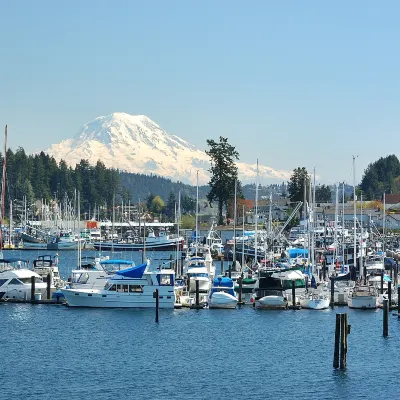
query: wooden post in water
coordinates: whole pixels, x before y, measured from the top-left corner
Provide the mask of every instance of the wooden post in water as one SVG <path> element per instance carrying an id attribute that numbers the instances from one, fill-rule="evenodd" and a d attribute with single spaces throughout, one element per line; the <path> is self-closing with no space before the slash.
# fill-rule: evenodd
<path id="1" fill-rule="evenodd" d="M 238 279 L 239 290 L 238 299 L 238 303 L 239 305 L 243 305 L 245 303 L 242 300 L 242 293 L 243 277 L 243 273 Z"/>
<path id="2" fill-rule="evenodd" d="M 398 298 L 397 302 L 398 308 L 398 318 L 400 318 L 400 284 L 397 288 L 397 293 L 398 297 L 396 298 Z"/>
<path id="3" fill-rule="evenodd" d="M 155 298 L 156 302 L 156 307 L 155 305 L 156 311 L 156 315 L 155 322 L 158 323 L 159 321 L 159 290 L 157 289 L 155 289 L 153 293 L 153 298 Z"/>
<path id="4" fill-rule="evenodd" d="M 229 278 L 231 278 L 232 264 L 229 264 L 228 275 Z"/>
<path id="5" fill-rule="evenodd" d="M 35 276 L 31 276 L 31 302 L 34 302 L 35 298 Z"/>
<path id="6" fill-rule="evenodd" d="M 333 367 L 335 368 L 339 368 L 339 354 L 340 346 L 339 348 L 340 338 L 340 324 L 341 322 L 340 317 L 341 319 L 340 314 L 336 314 L 335 336 L 334 347 L 334 354 Z"/>
<path id="7" fill-rule="evenodd" d="M 340 369 L 342 369 L 346 368 L 347 360 L 347 355 L 346 357 L 347 349 L 347 313 L 345 313 L 340 315 L 341 319 L 341 323 L 340 344 Z"/>
<path id="8" fill-rule="evenodd" d="M 199 281 L 197 280 L 195 281 L 196 289 L 195 287 L 196 293 L 196 302 L 195 304 L 197 308 L 200 306 L 199 297 Z"/>
<path id="9" fill-rule="evenodd" d="M 384 274 L 382 271 L 380 278 L 380 294 L 383 294 L 383 284 L 384 278 L 383 280 L 384 276 Z"/>
<path id="10" fill-rule="evenodd" d="M 336 314 L 335 334 L 334 353 L 333 367 L 336 368 L 345 369 L 347 365 L 347 357 L 348 341 L 347 337 L 350 332 L 350 326 L 348 323 L 348 317 L 347 312 L 343 314 Z"/>
<path id="11" fill-rule="evenodd" d="M 388 336 L 388 324 L 389 310 L 388 301 L 389 300 L 385 299 L 383 301 L 383 336 L 386 337 Z"/>
<path id="12" fill-rule="evenodd" d="M 330 279 L 331 284 L 330 299 L 330 306 L 333 307 L 334 307 L 334 279 Z"/>
<path id="13" fill-rule="evenodd" d="M 389 311 L 392 304 L 392 282 L 388 282 L 388 297 Z"/>
<path id="14" fill-rule="evenodd" d="M 51 279 L 51 275 L 49 272 L 47 275 L 47 300 L 50 300 L 50 295 Z"/>
<path id="15" fill-rule="evenodd" d="M 222 257 L 221 260 L 221 264 L 220 262 L 221 272 L 222 277 L 224 274 L 224 270 L 223 263 L 224 261 Z"/>
<path id="16" fill-rule="evenodd" d="M 296 281 L 292 280 L 292 304 L 294 309 L 296 306 L 296 299 L 295 286 L 295 282 Z"/>

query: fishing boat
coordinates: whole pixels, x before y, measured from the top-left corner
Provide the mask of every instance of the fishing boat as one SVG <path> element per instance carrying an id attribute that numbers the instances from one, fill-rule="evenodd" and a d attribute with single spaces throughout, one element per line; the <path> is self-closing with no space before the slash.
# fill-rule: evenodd
<path id="1" fill-rule="evenodd" d="M 234 288 L 233 289 L 234 284 L 232 279 L 228 277 L 218 277 L 213 280 L 213 284 L 210 292 L 208 301 L 209 305 L 209 308 L 213 308 L 234 309 L 236 306 L 238 300 L 235 295 Z"/>
<path id="2" fill-rule="evenodd" d="M 175 275 L 173 270 L 159 270 L 151 271 L 149 261 L 137 266 L 118 271 L 110 278 L 103 289 L 61 289 L 64 295 L 68 305 L 72 307 L 85 307 L 126 308 L 154 308 L 156 305 L 156 300 L 153 292 L 158 288 L 159 298 L 159 308 L 173 308 L 175 300 L 174 287 L 174 283 Z"/>
<path id="3" fill-rule="evenodd" d="M 183 249 L 184 239 L 182 236 L 174 235 L 169 235 L 167 232 L 161 231 L 157 237 L 154 232 L 150 232 L 144 241 L 139 238 L 136 238 L 136 241 L 128 242 L 130 241 L 98 242 L 93 243 L 93 245 L 96 250 L 109 251 L 137 251 L 147 249 L 145 250 L 166 251 L 176 251 L 178 247 L 180 251 Z"/>
<path id="4" fill-rule="evenodd" d="M 377 305 L 377 295 L 375 287 L 358 284 L 349 292 L 348 300 L 347 298 L 347 303 L 350 308 L 361 309 L 376 309 Z"/>

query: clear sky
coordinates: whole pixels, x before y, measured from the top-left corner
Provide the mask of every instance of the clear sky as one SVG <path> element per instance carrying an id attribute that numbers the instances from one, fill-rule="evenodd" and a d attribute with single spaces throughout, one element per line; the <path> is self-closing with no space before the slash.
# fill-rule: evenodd
<path id="1" fill-rule="evenodd" d="M 28 152 L 45 149 L 49 145 L 74 136 L 82 125 L 96 117 L 118 111 L 147 115 L 170 133 L 174 133 L 202 149 L 206 149 L 206 139 L 224 136 L 237 148 L 243 162 L 254 163 L 257 157 L 260 163 L 278 169 L 293 169 L 302 165 L 311 171 L 314 166 L 322 182 L 346 181 L 352 184 L 352 155 L 358 155 L 356 167 L 358 181 L 369 163 L 389 154 L 399 155 L 400 99 L 400 2 L 387 0 L 382 2 L 362 0 L 310 1 L 291 0 L 273 1 L 200 0 L 82 1 L 0 0 L 0 124 L 9 124 L 9 145 L 14 149 L 21 145 Z"/>

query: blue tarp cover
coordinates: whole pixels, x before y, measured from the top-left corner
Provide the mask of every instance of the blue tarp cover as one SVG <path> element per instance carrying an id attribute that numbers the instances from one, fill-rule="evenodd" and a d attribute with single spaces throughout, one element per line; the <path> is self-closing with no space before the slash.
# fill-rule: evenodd
<path id="1" fill-rule="evenodd" d="M 140 265 L 130 268 L 119 271 L 116 272 L 116 276 L 117 275 L 130 278 L 138 278 L 138 279 L 142 278 L 144 272 L 147 266 L 147 262 Z"/>
<path id="2" fill-rule="evenodd" d="M 294 249 L 289 249 L 288 252 L 290 258 L 294 258 L 303 256 L 306 257 L 308 256 L 308 251 L 307 249 L 299 248 L 292 248 Z"/>
<path id="3" fill-rule="evenodd" d="M 232 288 L 233 286 L 233 281 L 231 278 L 227 277 L 217 277 L 219 278 L 215 278 L 213 282 L 213 286 L 227 287 Z"/>

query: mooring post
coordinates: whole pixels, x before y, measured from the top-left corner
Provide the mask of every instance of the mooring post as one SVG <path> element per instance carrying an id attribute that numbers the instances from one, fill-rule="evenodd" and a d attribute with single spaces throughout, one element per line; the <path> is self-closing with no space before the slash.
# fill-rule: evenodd
<path id="1" fill-rule="evenodd" d="M 34 302 L 35 298 L 35 276 L 31 276 L 31 302 Z"/>
<path id="2" fill-rule="evenodd" d="M 199 307 L 200 306 L 199 295 L 199 280 L 197 280 L 195 281 L 196 289 L 195 287 L 196 293 L 196 304 L 195 302 L 196 307 Z"/>
<path id="3" fill-rule="evenodd" d="M 389 300 L 385 299 L 383 301 L 383 336 L 386 337 L 388 336 L 388 322 L 389 312 L 388 301 Z"/>
<path id="4" fill-rule="evenodd" d="M 238 304 L 241 305 L 245 303 L 242 300 L 242 293 L 243 277 L 243 273 L 238 279 L 239 290 L 238 299 Z"/>
<path id="5" fill-rule="evenodd" d="M 51 275 L 49 272 L 47 275 L 47 300 L 50 300 L 51 280 Z"/>
<path id="6" fill-rule="evenodd" d="M 228 273 L 228 277 L 231 278 L 232 264 L 229 264 Z"/>
<path id="7" fill-rule="evenodd" d="M 347 348 L 346 344 L 347 340 L 347 314 L 345 313 L 340 315 L 340 319 L 341 323 L 340 322 L 341 327 L 340 338 L 340 369 L 345 369 L 346 367 L 346 356 Z"/>
<path id="8" fill-rule="evenodd" d="M 388 282 L 388 297 L 389 311 L 392 304 L 392 282 Z"/>
<path id="9" fill-rule="evenodd" d="M 398 298 L 397 302 L 398 314 L 398 318 L 400 318 L 400 285 L 398 285 L 397 290 L 397 300 Z"/>
<path id="10" fill-rule="evenodd" d="M 153 293 L 153 298 L 155 298 L 156 302 L 155 306 L 156 310 L 156 315 L 155 322 L 158 323 L 159 321 L 159 290 L 157 289 L 155 289 Z"/>
<path id="11" fill-rule="evenodd" d="M 340 333 L 340 327 L 341 319 L 340 321 L 341 315 L 336 313 L 335 337 L 334 346 L 334 354 L 333 367 L 335 368 L 339 368 L 339 351 Z"/>
<path id="12" fill-rule="evenodd" d="M 222 257 L 221 260 L 220 266 L 221 270 L 221 275 L 224 275 L 224 270 L 223 263 L 224 261 Z"/>
<path id="13" fill-rule="evenodd" d="M 334 307 L 334 279 L 330 279 L 331 284 L 330 297 L 330 306 L 333 307 Z"/>
<path id="14" fill-rule="evenodd" d="M 384 278 L 383 280 L 384 276 L 384 274 L 382 271 L 380 278 L 380 294 L 383 294 L 383 286 Z"/>
<path id="15" fill-rule="evenodd" d="M 296 306 L 296 297 L 295 286 L 295 282 L 296 281 L 292 280 L 292 304 L 294 309 Z"/>

